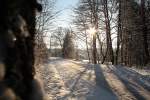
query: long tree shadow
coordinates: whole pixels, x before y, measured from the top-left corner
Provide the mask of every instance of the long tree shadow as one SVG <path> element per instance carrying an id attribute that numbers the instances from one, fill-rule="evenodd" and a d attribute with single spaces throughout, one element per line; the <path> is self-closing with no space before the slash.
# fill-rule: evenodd
<path id="1" fill-rule="evenodd" d="M 119 80 L 123 83 L 127 90 L 138 100 L 146 100 L 146 98 L 142 95 L 141 95 L 137 89 L 139 87 L 135 84 L 134 84 L 127 79 L 122 76 L 124 73 L 120 72 L 123 74 L 121 76 L 119 73 L 120 69 L 119 71 L 116 67 L 116 69 L 111 69 L 108 65 L 108 69 L 109 67 L 114 74 L 115 75 L 117 76 Z"/>
<path id="2" fill-rule="evenodd" d="M 66 96 L 64 96 L 60 98 L 57 99 L 60 100 L 71 100 L 69 99 L 68 99 L 70 96 L 71 98 L 75 96 L 75 94 L 74 93 L 79 90 L 76 89 L 78 84 L 79 84 L 80 80 L 81 80 L 85 81 L 82 79 L 82 76 L 89 70 L 91 70 L 90 66 L 85 66 L 87 65 L 83 64 L 72 62 L 73 63 L 80 66 L 83 66 L 85 69 L 77 74 L 78 75 L 74 76 L 69 80 L 65 83 L 69 88 L 70 93 L 65 95 Z M 70 86 L 66 84 L 71 84 L 71 86 Z M 86 82 L 86 84 L 89 84 L 90 86 L 90 84 Z M 79 98 L 81 97 L 76 97 Z"/>
<path id="3" fill-rule="evenodd" d="M 121 67 L 117 66 L 117 69 L 120 69 L 121 72 L 128 75 L 128 77 L 131 77 L 132 79 L 133 80 L 139 85 L 141 86 L 146 90 L 150 92 L 150 85 L 148 85 L 144 82 L 150 83 L 150 80 L 148 80 L 146 75 L 142 75 L 133 70 L 128 69 L 124 67 Z M 135 77 L 136 77 L 136 78 L 135 79 Z M 141 79 L 142 79 L 142 80 L 141 81 Z M 144 81 L 143 82 L 143 80 L 144 80 Z"/>
<path id="4" fill-rule="evenodd" d="M 111 88 L 107 82 L 103 73 L 102 69 L 100 65 L 94 65 L 93 68 L 94 66 L 95 77 L 96 85 L 93 91 L 92 95 L 86 97 L 88 98 L 85 100 L 118 100 L 117 96 L 115 95 L 111 89 Z"/>

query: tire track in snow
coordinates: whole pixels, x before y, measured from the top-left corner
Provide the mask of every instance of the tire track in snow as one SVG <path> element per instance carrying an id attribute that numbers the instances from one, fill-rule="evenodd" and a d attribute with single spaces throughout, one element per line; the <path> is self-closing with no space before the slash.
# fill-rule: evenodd
<path id="1" fill-rule="evenodd" d="M 64 81 L 67 88 L 68 90 L 69 88 L 70 93 L 66 94 L 65 96 L 59 99 L 60 100 L 84 100 L 86 100 L 82 98 L 81 95 L 84 95 L 88 93 L 90 91 L 86 88 L 84 88 L 83 84 L 84 80 L 82 78 L 86 73 L 88 69 L 84 67 L 84 65 L 80 63 L 76 63 L 70 60 L 64 60 L 57 62 L 57 63 L 55 67 Z M 84 85 L 88 84 L 89 85 L 88 81 L 87 83 L 86 81 Z M 85 99 L 85 96 L 84 97 Z"/>
<path id="2" fill-rule="evenodd" d="M 41 74 L 39 75 L 42 80 L 43 80 L 44 88 L 46 94 L 45 95 L 47 99 L 48 97 L 48 100 L 57 100 L 62 96 L 66 95 L 68 92 L 64 85 L 64 82 L 63 82 L 61 77 L 55 68 L 55 66 L 51 64 L 47 64 L 44 66 L 40 66 L 40 70 L 39 68 L 40 71 L 36 72 Z"/>
<path id="3" fill-rule="evenodd" d="M 120 99 L 121 100 L 149 100 L 150 96 L 149 97 L 149 92 L 146 90 L 135 81 L 134 78 L 138 78 L 136 80 L 139 78 L 135 77 L 134 77 L 127 72 L 125 71 L 120 67 L 121 68 L 116 68 L 116 67 L 111 65 L 107 66 L 103 65 L 103 72 L 106 74 L 104 75 L 108 78 L 106 78 L 108 82 L 112 87 L 117 94 Z"/>

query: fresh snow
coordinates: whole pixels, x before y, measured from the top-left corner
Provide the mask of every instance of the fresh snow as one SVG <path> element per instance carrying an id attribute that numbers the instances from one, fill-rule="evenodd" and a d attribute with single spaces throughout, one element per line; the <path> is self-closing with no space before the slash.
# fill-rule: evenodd
<path id="1" fill-rule="evenodd" d="M 45 96 L 48 100 L 150 100 L 150 75 L 149 70 L 141 70 L 134 68 L 129 68 L 121 66 L 105 65 L 98 65 L 88 64 L 88 62 L 84 61 L 67 60 L 67 59 L 58 58 L 52 57 L 54 58 L 50 58 L 48 62 L 44 65 L 38 66 L 36 69 L 36 77 L 40 78 L 40 80 L 42 80 L 44 86 Z"/>

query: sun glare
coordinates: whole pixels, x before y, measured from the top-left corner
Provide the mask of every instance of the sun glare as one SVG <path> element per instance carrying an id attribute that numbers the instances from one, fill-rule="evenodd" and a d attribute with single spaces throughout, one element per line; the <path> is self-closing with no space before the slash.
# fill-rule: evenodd
<path id="1" fill-rule="evenodd" d="M 97 30 L 93 27 L 90 27 L 88 31 L 89 34 L 91 35 L 95 35 L 96 31 Z"/>

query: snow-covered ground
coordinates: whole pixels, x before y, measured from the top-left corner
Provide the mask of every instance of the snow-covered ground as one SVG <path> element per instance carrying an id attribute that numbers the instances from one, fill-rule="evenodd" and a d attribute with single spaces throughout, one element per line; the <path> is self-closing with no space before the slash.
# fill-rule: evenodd
<path id="1" fill-rule="evenodd" d="M 106 65 L 94 65 L 83 62 L 76 61 L 59 58 L 50 58 L 47 64 L 40 66 L 37 69 L 37 77 L 38 77 L 42 80 L 44 85 L 45 95 L 48 99 L 49 100 L 150 100 L 150 75 L 149 71 L 142 71 L 130 68 L 120 66 Z"/>

